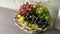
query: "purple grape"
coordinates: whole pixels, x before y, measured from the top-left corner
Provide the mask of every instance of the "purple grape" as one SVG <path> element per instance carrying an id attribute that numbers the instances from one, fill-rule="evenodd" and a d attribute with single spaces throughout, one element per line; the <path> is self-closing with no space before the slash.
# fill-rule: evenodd
<path id="1" fill-rule="evenodd" d="M 32 15 L 32 14 L 28 12 L 26 15 L 28 16 Z"/>
<path id="2" fill-rule="evenodd" d="M 35 23 L 37 23 L 36 19 L 34 22 Z"/>
<path id="3" fill-rule="evenodd" d="M 49 26 L 48 22 L 45 22 L 46 25 Z"/>
<path id="4" fill-rule="evenodd" d="M 41 19 L 40 18 L 41 22 L 45 22 L 45 19 Z"/>
<path id="5" fill-rule="evenodd" d="M 39 20 L 39 17 L 36 17 L 36 20 Z"/>
<path id="6" fill-rule="evenodd" d="M 41 26 L 43 27 L 42 28 L 44 29 L 48 26 L 45 24 Z"/>
<path id="7" fill-rule="evenodd" d="M 29 17 L 28 22 L 31 23 L 32 19 L 30 18 Z"/>

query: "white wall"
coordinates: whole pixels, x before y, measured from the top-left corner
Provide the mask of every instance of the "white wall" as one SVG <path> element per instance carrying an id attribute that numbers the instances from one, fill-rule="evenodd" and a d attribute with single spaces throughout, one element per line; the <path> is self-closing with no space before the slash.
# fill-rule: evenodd
<path id="1" fill-rule="evenodd" d="M 0 7 L 10 8 L 11 9 L 15 9 L 15 5 L 14 0 L 0 0 Z"/>
<path id="2" fill-rule="evenodd" d="M 0 0 L 0 7 L 3 7 L 11 9 L 18 10 L 20 6 L 20 4 L 22 4 L 24 0 Z"/>
<path id="3" fill-rule="evenodd" d="M 21 4 L 25 1 L 27 0 L 0 0 L 0 7 L 10 8 L 11 9 L 18 10 Z M 52 7 L 56 6 L 55 7 L 59 5 L 59 0 L 50 0 L 53 1 L 49 4 L 52 5 L 54 6 Z M 36 2 L 40 1 L 47 2 L 44 0 L 39 0 Z M 34 0 L 35 1 L 37 0 Z M 32 0 L 32 1 L 33 1 L 33 0 Z"/>

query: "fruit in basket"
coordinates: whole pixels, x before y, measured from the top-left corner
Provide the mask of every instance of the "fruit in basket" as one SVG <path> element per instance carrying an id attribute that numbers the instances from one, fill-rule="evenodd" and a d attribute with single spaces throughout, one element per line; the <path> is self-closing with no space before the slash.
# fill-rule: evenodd
<path id="1" fill-rule="evenodd" d="M 24 26 L 28 26 L 28 22 L 26 20 L 24 23 Z"/>
<path id="2" fill-rule="evenodd" d="M 28 26 L 29 27 L 35 29 L 41 28 L 44 29 L 47 28 L 50 25 L 48 23 L 50 19 L 50 15 L 48 9 L 42 5 L 40 5 L 39 3 L 35 3 L 35 4 L 29 4 L 28 2 L 25 4 L 22 5 L 20 8 L 17 14 L 17 17 L 19 17 L 17 18 L 18 19 L 18 22 L 21 22 L 23 26 L 24 27 Z M 18 18 L 19 18 L 19 19 Z M 29 29 L 29 28 L 28 28 Z"/>
<path id="3" fill-rule="evenodd" d="M 32 24 L 32 28 L 38 28 L 38 25 L 36 24 Z"/>
<path id="4" fill-rule="evenodd" d="M 45 24 L 41 26 L 43 27 L 42 28 L 44 29 L 48 26 Z"/>
<path id="5" fill-rule="evenodd" d="M 22 16 L 18 14 L 17 17 L 18 18 L 20 18 Z"/>
<path id="6" fill-rule="evenodd" d="M 28 26 L 31 27 L 32 27 L 32 23 L 29 23 Z"/>
<path id="7" fill-rule="evenodd" d="M 20 8 L 18 12 L 18 13 L 23 15 L 27 13 L 28 12 L 32 12 L 32 5 L 28 3 L 24 4 L 20 7 Z"/>
<path id="8" fill-rule="evenodd" d="M 45 7 L 44 11 L 45 9 L 45 13 L 49 14 L 49 12 L 47 8 Z"/>
<path id="9" fill-rule="evenodd" d="M 39 27 L 36 23 L 34 27 L 37 28 Z"/>
<path id="10" fill-rule="evenodd" d="M 18 20 L 18 22 L 22 22 L 22 24 L 25 20 L 25 19 L 22 15 Z"/>
<path id="11" fill-rule="evenodd" d="M 35 17 L 32 18 L 32 23 L 34 23 L 35 19 Z"/>
<path id="12" fill-rule="evenodd" d="M 44 8 L 40 7 L 42 8 L 38 8 L 36 12 L 38 13 L 36 14 L 42 15 L 44 12 Z"/>
<path id="13" fill-rule="evenodd" d="M 46 21 L 49 21 L 50 17 L 51 16 L 45 16 Z"/>

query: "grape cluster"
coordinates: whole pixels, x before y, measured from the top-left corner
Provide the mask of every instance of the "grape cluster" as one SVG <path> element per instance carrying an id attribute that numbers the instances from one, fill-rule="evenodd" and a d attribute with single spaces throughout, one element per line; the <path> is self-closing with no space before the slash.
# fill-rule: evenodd
<path id="1" fill-rule="evenodd" d="M 30 15 L 31 16 L 33 15 L 31 13 L 27 13 L 23 15 L 25 18 L 25 20 L 30 21 L 31 21 Z"/>
<path id="2" fill-rule="evenodd" d="M 30 11 L 31 13 L 32 11 L 32 5 L 27 2 L 25 3 L 27 4 L 23 4 L 22 7 L 21 5 L 19 11 L 18 9 L 18 14 L 24 15 L 25 14 Z"/>
<path id="3" fill-rule="evenodd" d="M 42 26 L 42 28 L 46 28 L 48 26 L 48 22 L 44 19 L 39 18 L 39 17 L 34 15 L 31 13 L 27 13 L 23 15 L 26 21 L 28 21 L 28 23 L 37 24 L 40 26 Z"/>

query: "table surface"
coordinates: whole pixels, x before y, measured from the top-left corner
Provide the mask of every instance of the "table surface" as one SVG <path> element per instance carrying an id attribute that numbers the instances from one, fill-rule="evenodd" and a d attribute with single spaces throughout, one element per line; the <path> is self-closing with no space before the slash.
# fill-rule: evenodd
<path id="1" fill-rule="evenodd" d="M 15 23 L 13 19 L 14 15 L 16 12 L 17 11 L 5 8 L 1 8 L 0 6 L 0 34 L 27 34 L 27 33 L 23 31 L 14 24 Z M 53 28 L 50 29 L 42 33 L 39 34 L 60 34 L 60 31 Z"/>

